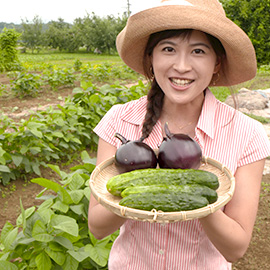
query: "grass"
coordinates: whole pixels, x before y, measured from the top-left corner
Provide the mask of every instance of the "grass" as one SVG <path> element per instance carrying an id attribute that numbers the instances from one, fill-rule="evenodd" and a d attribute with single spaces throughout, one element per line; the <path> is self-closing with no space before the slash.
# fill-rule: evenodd
<path id="1" fill-rule="evenodd" d="M 23 63 L 27 63 L 27 64 L 32 66 L 32 70 L 33 69 L 37 66 L 44 64 L 49 65 L 47 64 L 55 65 L 59 67 L 66 67 L 73 66 L 75 61 L 79 60 L 83 63 L 90 63 L 94 65 L 99 64 L 106 62 L 118 63 L 122 63 L 122 62 L 121 58 L 117 55 L 99 55 L 88 53 L 47 53 L 31 54 L 27 53 L 25 54 L 19 54 L 19 60 Z"/>

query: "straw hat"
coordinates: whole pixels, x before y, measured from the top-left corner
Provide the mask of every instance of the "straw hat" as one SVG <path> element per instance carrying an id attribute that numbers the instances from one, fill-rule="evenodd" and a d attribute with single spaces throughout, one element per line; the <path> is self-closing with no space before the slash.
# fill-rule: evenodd
<path id="1" fill-rule="evenodd" d="M 257 68 L 255 50 L 250 40 L 243 30 L 230 20 L 226 16 L 225 12 L 221 4 L 218 0 L 163 0 L 158 5 L 136 13 L 129 18 L 127 24 L 117 37 L 116 44 L 118 52 L 123 61 L 131 68 L 139 73 L 144 74 L 143 61 L 144 51 L 150 35 L 156 32 L 172 29 L 193 29 L 202 31 L 212 35 L 220 40 L 226 52 L 226 59 L 223 61 L 218 82 L 216 82 L 216 86 L 226 86 L 238 84 L 242 82 L 247 81 L 255 77 Z"/>

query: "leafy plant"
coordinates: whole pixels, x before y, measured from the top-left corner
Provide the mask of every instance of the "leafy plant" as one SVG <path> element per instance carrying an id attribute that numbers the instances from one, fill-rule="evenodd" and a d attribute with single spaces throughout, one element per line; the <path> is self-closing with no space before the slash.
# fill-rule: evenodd
<path id="1" fill-rule="evenodd" d="M 16 74 L 16 78 L 11 80 L 11 89 L 14 93 L 17 96 L 21 98 L 28 96 L 34 97 L 37 96 L 42 84 L 41 76 L 37 74 L 25 72 L 26 71 L 20 71 L 22 72 L 18 72 L 14 73 Z"/>
<path id="2" fill-rule="evenodd" d="M 20 64 L 18 58 L 18 53 L 16 49 L 18 38 L 19 40 L 20 34 L 13 29 L 6 29 L 6 27 L 0 35 L 0 71 L 5 71 L 16 70 L 20 69 Z"/>
<path id="3" fill-rule="evenodd" d="M 89 82 L 82 82 L 82 88 L 74 88 L 73 97 L 66 98 L 64 106 L 58 105 L 57 109 L 51 107 L 43 111 L 34 113 L 26 120 L 20 122 L 16 122 L 4 115 L 0 115 L 0 181 L 5 185 L 14 180 L 22 173 L 34 173 L 40 176 L 40 166 L 45 166 L 46 163 L 62 159 L 71 159 L 76 151 L 81 151 L 88 147 L 92 150 L 96 150 L 98 138 L 93 131 L 94 128 L 107 111 L 115 104 L 124 103 L 130 100 L 138 98 L 144 94 L 146 90 L 145 86 L 142 82 L 130 88 L 112 85 L 105 85 L 99 89 Z"/>
<path id="4" fill-rule="evenodd" d="M 44 79 L 46 80 L 53 90 L 57 90 L 60 86 L 72 86 L 74 83 L 75 79 L 75 75 L 73 74 L 73 70 L 68 68 L 65 68 L 61 69 L 49 69 L 45 71 L 44 72 Z"/>
<path id="5" fill-rule="evenodd" d="M 95 239 L 88 229 L 88 208 L 90 193 L 89 182 L 89 177 L 95 166 L 95 160 L 91 159 L 85 150 L 81 155 L 84 164 L 71 168 L 72 172 L 68 174 L 60 170 L 58 166 L 52 165 L 48 165 L 52 170 L 58 174 L 61 180 L 58 182 L 52 180 L 41 178 L 32 179 L 32 183 L 36 183 L 46 188 L 36 197 L 44 202 L 39 206 L 33 206 L 27 209 L 23 209 L 23 205 L 21 201 L 21 213 L 16 222 L 15 227 L 7 221 L 1 233 L 0 244 L 0 267 L 7 267 L 3 269 L 36 269 L 40 270 L 59 269 L 67 270 L 74 269 L 107 269 L 107 263 L 109 254 L 112 244 L 118 233 L 117 232 L 101 240 Z M 46 191 L 50 191 L 47 195 Z"/>
<path id="6" fill-rule="evenodd" d="M 78 58 L 74 63 L 73 67 L 75 71 L 80 71 L 80 70 L 82 66 L 82 63 Z"/>

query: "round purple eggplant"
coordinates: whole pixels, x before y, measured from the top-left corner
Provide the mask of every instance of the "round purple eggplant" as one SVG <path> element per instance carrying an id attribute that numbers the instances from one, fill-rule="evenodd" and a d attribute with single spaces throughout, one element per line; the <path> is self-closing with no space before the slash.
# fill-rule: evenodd
<path id="1" fill-rule="evenodd" d="M 141 140 L 137 140 L 133 141 L 128 140 L 120 134 L 116 132 L 115 137 L 121 140 L 122 144 L 117 150 L 115 154 L 115 161 L 116 165 L 126 172 L 129 171 L 140 169 L 152 168 L 156 168 L 157 164 L 157 157 L 153 149 Z"/>
<path id="2" fill-rule="evenodd" d="M 189 136 L 185 134 L 172 134 L 169 129 L 167 122 L 164 127 L 166 136 L 163 140 L 159 148 L 158 157 L 158 161 L 160 168 L 183 169 L 197 169 L 200 167 L 202 156 L 202 152 L 200 147 L 198 143 Z"/>

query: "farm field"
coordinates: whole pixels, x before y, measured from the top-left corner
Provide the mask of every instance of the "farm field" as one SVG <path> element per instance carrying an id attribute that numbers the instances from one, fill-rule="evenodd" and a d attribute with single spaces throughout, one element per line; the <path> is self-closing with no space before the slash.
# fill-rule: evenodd
<path id="1" fill-rule="evenodd" d="M 27 95 L 23 97 L 16 96 L 9 89 L 11 83 L 10 78 L 7 74 L 0 74 L 0 84 L 5 85 L 5 89 L 0 94 L 0 107 L 1 113 L 18 120 L 28 118 L 31 111 L 40 110 L 45 110 L 48 106 L 62 104 L 66 98 L 71 96 L 74 88 L 80 86 L 80 77 L 76 76 L 72 85 L 62 85 L 53 90 L 50 85 L 43 85 L 42 89 L 35 96 Z M 259 209 L 251 244 L 245 256 L 238 262 L 233 265 L 233 270 L 263 270 L 270 269 L 270 261 L 269 261 L 270 247 L 270 173 L 263 176 Z M 33 173 L 29 175 L 24 175 L 19 179 L 12 181 L 6 186 L 0 185 L 0 232 L 7 221 L 15 225 L 17 217 L 20 213 L 20 197 L 25 209 L 39 203 L 35 197 L 43 188 L 29 181 L 37 176 Z M 69 54 L 45 54 L 41 55 L 20 55 L 20 59 L 31 72 L 37 71 L 42 72 L 49 64 L 60 69 L 74 66 L 75 61 L 79 62 L 83 65 L 87 63 L 97 67 L 105 62 L 117 65 L 122 64 L 118 56 L 90 56 L 82 54 L 75 55 Z M 261 89 L 270 87 L 270 75 L 259 74 L 254 80 L 244 87 L 251 89 Z M 66 160 L 57 163 L 64 171 L 68 172 L 69 168 L 81 163 L 80 158 L 74 158 L 70 163 Z M 123 85 L 136 83 L 139 78 L 136 74 L 131 74 L 132 76 L 124 78 L 117 78 L 117 83 Z M 98 87 L 106 83 L 113 84 L 113 79 L 104 73 L 97 77 L 95 82 Z M 42 177 L 49 179 L 57 178 L 56 174 L 47 168 L 41 169 Z M 96 153 L 87 148 L 90 157 L 94 157 Z M 107 80 L 102 82 L 102 76 Z"/>

